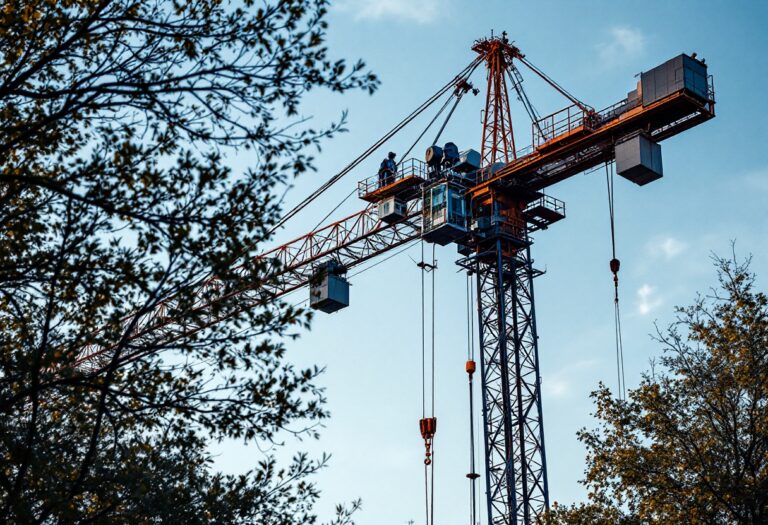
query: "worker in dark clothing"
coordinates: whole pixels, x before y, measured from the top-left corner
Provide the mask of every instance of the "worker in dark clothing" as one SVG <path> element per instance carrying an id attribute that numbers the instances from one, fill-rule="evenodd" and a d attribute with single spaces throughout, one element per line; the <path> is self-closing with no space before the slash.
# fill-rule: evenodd
<path id="1" fill-rule="evenodd" d="M 382 161 L 380 167 L 378 174 L 379 180 L 379 188 L 394 182 L 397 169 L 397 165 L 395 161 L 396 154 L 393 152 L 389 152 L 387 158 Z"/>

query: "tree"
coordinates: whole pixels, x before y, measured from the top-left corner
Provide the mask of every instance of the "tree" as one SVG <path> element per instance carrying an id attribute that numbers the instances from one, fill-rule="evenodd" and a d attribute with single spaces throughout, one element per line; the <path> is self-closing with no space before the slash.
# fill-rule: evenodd
<path id="1" fill-rule="evenodd" d="M 213 313 L 227 320 L 183 338 L 130 337 L 137 318 L 173 300 L 174 314 L 188 324 L 202 323 L 198 302 L 245 285 L 257 286 L 272 278 L 267 264 L 254 258 L 280 213 L 279 186 L 314 167 L 310 150 L 344 129 L 344 119 L 317 129 L 297 116 L 303 96 L 312 89 L 375 91 L 379 81 L 361 64 L 329 59 L 325 43 L 327 0 L 149 0 L 32 0 L 4 2 L 0 22 L 0 292 L 0 521 L 34 523 L 67 522 L 141 523 L 161 521 L 291 523 L 313 522 L 312 505 L 319 492 L 307 478 L 326 462 L 300 456 L 283 468 L 270 455 L 240 478 L 223 476 L 212 470 L 208 442 L 226 437 L 279 444 L 286 434 L 313 436 L 326 413 L 322 390 L 314 386 L 319 368 L 297 370 L 288 360 L 281 340 L 309 322 L 309 314 L 284 302 L 255 298 L 244 311 L 236 302 L 221 302 Z M 227 167 L 226 156 L 246 152 L 254 157 L 253 169 L 236 173 Z M 84 348 L 106 348 L 96 366 L 85 367 L 79 361 Z M 348 521 L 348 509 L 340 509 L 338 522 Z M 213 276 L 218 286 L 199 287 Z"/>
<path id="2" fill-rule="evenodd" d="M 714 258 L 720 284 L 711 294 L 698 297 L 692 306 L 677 309 L 678 320 L 656 336 L 665 349 L 659 370 L 652 368 L 637 389 L 631 390 L 626 401 L 616 400 L 604 385 L 593 394 L 600 426 L 592 431 L 581 430 L 579 437 L 588 450 L 585 484 L 589 487 L 589 503 L 569 507 L 555 506 L 550 518 L 552 523 L 575 524 L 760 524 L 768 522 L 768 297 L 756 289 L 755 277 L 749 270 L 749 261 L 741 262 L 734 259 Z"/>

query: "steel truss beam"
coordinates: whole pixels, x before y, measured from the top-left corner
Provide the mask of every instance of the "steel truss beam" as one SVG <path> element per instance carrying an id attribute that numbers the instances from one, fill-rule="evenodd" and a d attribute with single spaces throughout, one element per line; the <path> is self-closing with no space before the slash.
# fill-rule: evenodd
<path id="1" fill-rule="evenodd" d="M 145 313 L 126 317 L 123 321 L 125 335 L 121 344 L 124 349 L 121 361 L 128 361 L 145 355 L 147 351 L 184 337 L 188 337 L 243 310 L 266 304 L 275 299 L 306 285 L 312 276 L 317 263 L 332 257 L 346 267 L 351 268 L 419 237 L 421 232 L 420 198 L 410 202 L 406 219 L 392 225 L 379 220 L 374 205 L 346 218 L 321 228 L 262 254 L 257 258 L 266 263 L 265 278 L 257 283 L 244 282 L 242 287 L 230 292 L 216 293 L 223 286 L 217 278 L 211 278 L 201 283 L 195 293 L 198 300 L 191 310 L 180 310 L 174 296 L 162 301 Z M 109 362 L 118 344 L 107 346 L 92 344 L 81 348 L 76 364 L 82 370 L 96 371 Z"/>
<path id="2" fill-rule="evenodd" d="M 463 263 L 465 267 L 473 267 L 477 277 L 477 302 L 480 340 L 486 467 L 486 482 L 489 523 L 493 525 L 530 525 L 549 508 L 544 441 L 537 339 L 534 307 L 533 278 L 541 273 L 533 269 L 529 246 L 521 249 L 513 256 L 507 256 L 509 249 L 500 238 L 491 249 L 474 257 L 474 265 Z"/>

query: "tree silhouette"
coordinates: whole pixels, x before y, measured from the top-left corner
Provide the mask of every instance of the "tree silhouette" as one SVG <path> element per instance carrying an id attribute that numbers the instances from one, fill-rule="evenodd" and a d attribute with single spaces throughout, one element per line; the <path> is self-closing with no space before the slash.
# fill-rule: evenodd
<path id="1" fill-rule="evenodd" d="M 202 314 L 195 306 L 212 294 L 270 279 L 264 264 L 253 258 L 280 213 L 279 187 L 292 177 L 313 169 L 311 150 L 343 129 L 344 119 L 316 129 L 297 116 L 303 96 L 312 89 L 375 91 L 379 81 L 361 64 L 329 59 L 326 42 L 326 0 L 279 0 L 224 2 L 217 0 L 42 0 L 4 3 L 0 18 L 0 263 L 0 521 L 32 523 L 73 522 L 133 523 L 176 522 L 309 523 L 318 491 L 306 478 L 326 463 L 300 456 L 283 468 L 268 454 L 243 476 L 224 476 L 212 470 L 208 442 L 229 437 L 278 444 L 286 433 L 314 436 L 317 423 L 327 416 L 322 391 L 314 385 L 319 368 L 296 369 L 286 357 L 282 339 L 310 321 L 307 312 L 266 298 L 245 310 L 230 302 L 216 307 L 227 320 L 183 338 L 130 337 L 135 315 L 153 311 L 170 295 L 183 322 L 200 323 Z M 248 151 L 254 160 L 251 170 L 232 172 L 225 158 Z M 108 348 L 94 368 L 77 364 L 84 348 Z M 202 278 L 217 277 L 218 289 L 198 289 Z M 343 508 L 336 520 L 349 520 Z"/>

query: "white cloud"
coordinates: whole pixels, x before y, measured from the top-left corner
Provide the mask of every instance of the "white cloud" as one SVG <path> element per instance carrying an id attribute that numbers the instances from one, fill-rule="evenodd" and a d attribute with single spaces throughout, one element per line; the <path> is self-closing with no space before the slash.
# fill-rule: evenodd
<path id="1" fill-rule="evenodd" d="M 568 381 L 559 377 L 554 377 L 547 380 L 543 380 L 542 383 L 543 388 L 546 395 L 551 398 L 562 398 L 566 397 L 570 390 L 570 385 Z"/>
<path id="2" fill-rule="evenodd" d="M 671 260 L 684 252 L 689 247 L 686 243 L 672 236 L 664 235 L 666 236 L 657 236 L 651 239 L 647 245 L 647 250 L 650 255 L 657 258 L 663 258 L 667 260 Z"/>
<path id="3" fill-rule="evenodd" d="M 642 54 L 645 48 L 646 38 L 639 29 L 626 26 L 615 26 L 609 29 L 610 40 L 602 43 L 598 45 L 598 50 L 601 58 L 604 64 L 609 65 L 617 64 L 623 60 L 636 57 Z"/>
<path id="4" fill-rule="evenodd" d="M 768 168 L 765 168 L 753 171 L 743 177 L 747 187 L 762 192 L 768 192 Z"/>
<path id="5" fill-rule="evenodd" d="M 647 315 L 662 304 L 662 299 L 658 297 L 656 288 L 647 284 L 643 284 L 637 291 L 637 312 L 641 315 Z"/>
<path id="6" fill-rule="evenodd" d="M 571 393 L 572 389 L 572 385 L 569 379 L 574 377 L 575 372 L 586 370 L 593 368 L 600 362 L 593 359 L 587 359 L 568 364 L 570 365 L 557 371 L 552 374 L 542 378 L 542 389 L 547 397 L 553 399 L 562 399 L 568 397 Z"/>
<path id="7" fill-rule="evenodd" d="M 439 8 L 441 4 L 436 0 L 422 0 L 418 1 L 408 0 L 344 0 L 334 4 L 340 11 L 352 13 L 357 20 L 366 19 L 376 20 L 386 18 L 393 18 L 423 24 L 433 22 L 440 14 Z"/>

